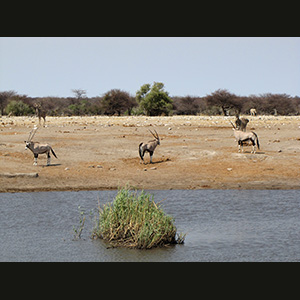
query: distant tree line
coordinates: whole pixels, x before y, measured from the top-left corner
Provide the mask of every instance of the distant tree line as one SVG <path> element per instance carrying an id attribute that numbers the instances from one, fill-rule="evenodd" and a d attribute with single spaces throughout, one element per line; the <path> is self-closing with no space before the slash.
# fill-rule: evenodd
<path id="1" fill-rule="evenodd" d="M 208 115 L 223 115 L 250 114 L 250 109 L 255 108 L 258 114 L 265 115 L 300 115 L 300 97 L 296 96 L 292 97 L 286 94 L 275 94 L 267 93 L 258 95 L 240 96 L 230 93 L 228 90 L 220 89 L 204 97 L 194 97 L 190 96 L 182 97 L 173 97 L 174 114 L 186 114 L 195 115 L 199 114 Z"/>
<path id="2" fill-rule="evenodd" d="M 203 97 L 191 96 L 176 96 L 170 97 L 168 92 L 164 88 L 164 84 L 156 81 L 152 84 L 143 84 L 134 97 L 127 92 L 117 89 L 112 89 L 101 96 L 93 97 L 87 97 L 87 90 L 77 89 L 72 89 L 74 97 L 30 97 L 26 95 L 21 95 L 14 91 L 0 91 L 0 115 L 14 115 L 18 116 L 35 114 L 35 104 L 40 104 L 43 110 L 47 111 L 47 115 L 51 116 L 94 115 L 147 115 L 151 116 L 160 115 L 225 115 L 248 114 L 251 108 L 255 108 L 258 114 L 265 115 L 299 115 L 300 111 L 300 97 L 296 96 L 295 97 L 285 94 L 273 94 L 269 93 L 257 95 L 241 96 L 236 95 L 225 89 L 220 89 Z"/>

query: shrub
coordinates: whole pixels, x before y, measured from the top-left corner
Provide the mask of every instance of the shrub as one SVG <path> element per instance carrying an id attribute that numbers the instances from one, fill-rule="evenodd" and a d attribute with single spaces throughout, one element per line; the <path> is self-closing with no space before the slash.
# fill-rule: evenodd
<path id="1" fill-rule="evenodd" d="M 174 97 L 173 99 L 173 103 L 174 113 L 176 113 L 178 115 L 195 115 L 200 112 L 200 110 L 199 106 L 201 101 L 200 98 L 189 96 L 185 96 L 187 97 Z"/>
<path id="2" fill-rule="evenodd" d="M 118 89 L 113 89 L 109 91 L 104 95 L 104 96 L 101 103 L 102 105 L 102 109 L 106 115 L 111 115 L 116 114 L 120 115 L 126 113 L 130 115 L 132 110 L 137 104 L 134 98 L 130 96 L 128 92 L 122 91 Z"/>
<path id="3" fill-rule="evenodd" d="M 239 97 L 234 94 L 230 93 L 228 90 L 224 89 L 218 89 L 210 95 L 206 95 L 206 100 L 209 106 L 217 106 L 221 108 L 224 115 L 224 116 L 228 115 L 230 110 L 234 110 L 236 115 L 237 112 L 239 114 L 241 110 L 241 106 L 242 104 Z"/>
<path id="4" fill-rule="evenodd" d="M 7 114 L 11 113 L 13 115 L 17 116 L 21 116 L 25 115 L 34 114 L 34 110 L 28 105 L 21 101 L 20 101 L 13 100 L 9 102 L 5 109 Z"/>
<path id="5" fill-rule="evenodd" d="M 159 246 L 172 244 L 183 243 L 185 236 L 177 236 L 173 218 L 165 214 L 159 205 L 153 201 L 153 196 L 142 191 L 138 197 L 137 191 L 133 192 L 126 188 L 120 189 L 112 204 L 104 205 L 103 209 L 99 209 L 99 218 L 93 232 L 93 236 L 106 240 L 117 246 L 121 246 L 142 249 L 147 249 Z"/>

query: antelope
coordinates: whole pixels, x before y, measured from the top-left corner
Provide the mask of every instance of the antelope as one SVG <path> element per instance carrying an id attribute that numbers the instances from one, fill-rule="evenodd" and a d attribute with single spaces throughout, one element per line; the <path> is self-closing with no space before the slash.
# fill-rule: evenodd
<path id="1" fill-rule="evenodd" d="M 250 111 L 250 115 L 252 116 L 256 116 L 257 114 L 256 109 L 255 108 L 251 108 Z"/>
<path id="2" fill-rule="evenodd" d="M 151 131 L 149 130 L 151 134 L 152 134 L 155 139 L 147 142 L 148 143 L 140 143 L 139 148 L 139 153 L 140 157 L 142 160 L 145 165 L 144 156 L 144 155 L 146 151 L 149 152 L 150 156 L 150 162 L 152 165 L 152 158 L 154 151 L 158 144 L 159 146 L 160 144 L 160 139 L 155 129 L 154 128 L 155 134 Z"/>
<path id="3" fill-rule="evenodd" d="M 36 110 L 36 113 L 39 119 L 39 125 L 41 125 L 41 118 L 45 119 L 44 120 L 43 126 L 45 126 L 46 112 L 46 111 L 42 109 L 41 104 L 39 104 L 35 103 L 34 106 Z"/>
<path id="4" fill-rule="evenodd" d="M 57 158 L 57 157 L 54 151 L 50 145 L 48 144 L 40 144 L 37 142 L 33 142 L 32 139 L 34 136 L 38 128 L 36 127 L 34 127 L 34 128 L 29 134 L 27 141 L 23 141 L 26 143 L 25 148 L 25 150 L 29 149 L 33 152 L 34 156 L 34 161 L 33 165 L 37 165 L 37 159 L 39 154 L 47 154 L 47 166 L 49 166 L 51 161 L 50 152 L 51 151 L 53 155 Z"/>
<path id="5" fill-rule="evenodd" d="M 251 142 L 253 148 L 251 153 L 256 153 L 256 148 L 255 150 L 256 143 L 259 150 L 260 148 L 258 137 L 256 133 L 254 132 L 244 132 L 236 128 L 230 120 L 230 122 L 233 127 L 235 139 L 238 141 L 238 152 L 240 152 L 242 146 L 242 153 L 243 151 L 243 145 L 246 144 L 248 143 L 246 142 Z"/>
<path id="6" fill-rule="evenodd" d="M 249 121 L 248 119 L 244 118 L 239 119 L 239 115 L 236 115 L 236 122 L 235 120 L 236 128 L 237 130 L 246 131 L 246 128 Z"/>

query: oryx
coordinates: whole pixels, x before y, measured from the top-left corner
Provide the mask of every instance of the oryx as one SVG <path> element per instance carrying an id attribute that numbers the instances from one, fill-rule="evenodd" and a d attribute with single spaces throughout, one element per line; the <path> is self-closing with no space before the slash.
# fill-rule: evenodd
<path id="1" fill-rule="evenodd" d="M 150 163 L 152 163 L 152 158 L 154 151 L 158 144 L 159 146 L 160 144 L 160 139 L 155 129 L 154 128 L 155 134 L 151 131 L 149 130 L 151 134 L 152 134 L 155 139 L 147 142 L 148 143 L 140 143 L 139 148 L 139 153 L 140 157 L 144 163 L 145 165 L 144 156 L 144 155 L 146 151 L 149 152 L 150 156 Z"/>
<path id="2" fill-rule="evenodd" d="M 240 152 L 241 151 L 241 147 L 242 145 L 242 153 L 243 151 L 243 146 L 244 144 L 248 144 L 248 142 L 251 142 L 253 148 L 251 153 L 255 153 L 256 152 L 255 145 L 256 147 L 256 143 L 259 150 L 260 148 L 258 137 L 256 133 L 252 131 L 253 132 L 244 132 L 240 130 L 236 130 L 238 129 L 233 125 L 234 124 L 230 121 L 234 131 L 234 135 L 238 143 L 238 152 Z"/>
<path id="3" fill-rule="evenodd" d="M 240 120 L 238 113 L 236 116 L 235 125 L 236 123 L 236 128 L 237 130 L 246 131 L 246 128 L 249 121 L 247 118 L 241 118 Z"/>
<path id="4" fill-rule="evenodd" d="M 57 157 L 51 146 L 48 144 L 41 144 L 37 142 L 33 142 L 32 139 L 34 136 L 38 128 L 39 127 L 34 127 L 31 131 L 27 140 L 28 141 L 23 141 L 26 143 L 25 148 L 25 150 L 29 149 L 33 152 L 34 156 L 34 161 L 33 165 L 37 165 L 37 159 L 39 154 L 47 154 L 47 166 L 49 166 L 51 161 L 50 152 L 51 151 L 53 155 L 57 158 Z"/>
<path id="5" fill-rule="evenodd" d="M 43 118 L 44 119 L 43 126 L 45 126 L 46 116 L 47 114 L 45 110 L 43 109 L 42 108 L 41 104 L 39 104 L 35 103 L 34 105 L 36 112 L 37 117 L 38 115 L 39 121 L 39 125 L 41 125 L 41 118 Z"/>

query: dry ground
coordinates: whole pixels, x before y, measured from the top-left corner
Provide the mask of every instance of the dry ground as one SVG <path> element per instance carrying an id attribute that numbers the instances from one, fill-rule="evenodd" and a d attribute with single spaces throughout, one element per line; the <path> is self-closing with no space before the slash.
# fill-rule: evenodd
<path id="1" fill-rule="evenodd" d="M 33 139 L 42 143 L 47 142 L 52 146 L 59 159 L 52 158 L 51 165 L 46 167 L 46 155 L 39 155 L 38 166 L 33 166 L 33 154 L 28 150 L 24 150 L 24 141 L 35 124 L 38 125 L 38 118 L 14 117 L 9 118 L 4 116 L 0 120 L 0 192 L 97 189 L 114 189 L 127 183 L 135 188 L 154 189 L 200 189 L 204 188 L 223 189 L 300 189 L 300 117 L 249 116 L 248 130 L 254 130 L 258 135 L 261 147 L 256 154 L 250 154 L 251 147 L 244 147 L 245 153 L 237 153 L 237 146 L 229 120 L 234 121 L 235 117 L 184 116 L 162 117 L 47 117 L 46 127 L 40 127 Z M 140 142 L 153 139 L 148 130 L 155 128 L 159 134 L 162 142 L 155 151 L 152 164 L 141 164 L 138 154 L 138 146 Z M 39 176 L 35 178 L 25 177 L 6 177 L 6 173 L 31 173 L 36 171 Z M 145 159 L 149 163 L 149 156 L 146 152 Z"/>

